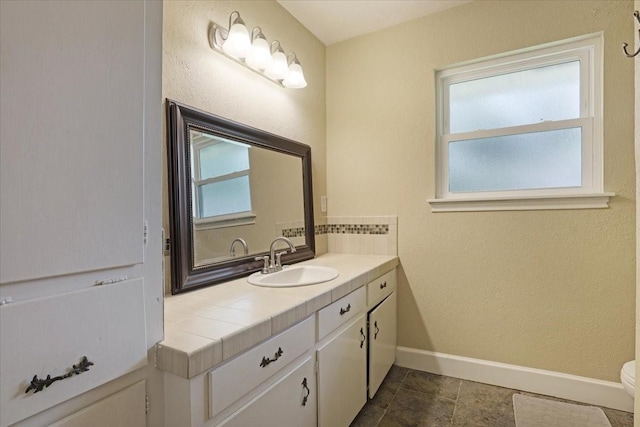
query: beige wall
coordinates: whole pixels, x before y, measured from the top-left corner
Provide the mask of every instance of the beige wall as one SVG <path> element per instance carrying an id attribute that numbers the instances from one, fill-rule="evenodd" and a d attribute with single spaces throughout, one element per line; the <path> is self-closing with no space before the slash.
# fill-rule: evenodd
<path id="1" fill-rule="evenodd" d="M 327 48 L 327 168 L 330 216 L 398 214 L 398 248 L 402 268 L 399 277 L 399 345 L 613 381 L 617 381 L 622 363 L 634 358 L 635 257 L 635 195 L 633 125 L 633 62 L 621 56 L 620 45 L 632 35 L 633 1 L 475 1 L 455 8 L 335 45 Z M 435 196 L 434 174 L 434 70 L 451 64 L 599 31 L 604 31 L 605 190 L 616 192 L 609 209 L 587 210 L 456 213 L 432 213 L 426 200 Z"/>
<path id="2" fill-rule="evenodd" d="M 315 216 L 319 216 L 320 196 L 326 194 L 325 119 L 325 47 L 293 17 L 274 1 L 164 1 L 163 44 L 163 98 L 170 98 L 180 102 L 311 146 Z M 211 49 L 208 42 L 207 30 L 210 22 L 215 22 L 227 28 L 229 15 L 234 9 L 239 12 L 249 28 L 260 26 L 269 41 L 279 40 L 286 52 L 295 52 L 303 67 L 308 86 L 299 90 L 281 88 Z M 167 185 L 165 173 L 165 187 L 163 226 L 168 231 Z M 165 264 L 168 269 L 169 261 L 167 257 Z M 166 270 L 167 281 L 170 276 Z"/>

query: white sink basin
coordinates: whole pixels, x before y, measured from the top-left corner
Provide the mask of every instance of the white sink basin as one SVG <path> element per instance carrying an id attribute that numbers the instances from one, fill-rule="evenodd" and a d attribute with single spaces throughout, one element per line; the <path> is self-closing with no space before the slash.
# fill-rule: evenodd
<path id="1" fill-rule="evenodd" d="M 292 287 L 312 285 L 329 281 L 338 277 L 339 273 L 336 269 L 328 267 L 304 265 L 305 266 L 286 266 L 280 271 L 273 273 L 264 274 L 257 272 L 249 276 L 247 280 L 251 284 L 258 286 L 269 287 Z"/>

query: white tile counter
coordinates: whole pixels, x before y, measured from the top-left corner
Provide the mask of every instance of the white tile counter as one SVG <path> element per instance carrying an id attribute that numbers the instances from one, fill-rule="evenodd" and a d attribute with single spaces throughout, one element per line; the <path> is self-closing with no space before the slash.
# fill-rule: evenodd
<path id="1" fill-rule="evenodd" d="M 156 364 L 159 369 L 190 379 L 210 369 L 216 365 L 276 334 L 396 267 L 399 263 L 396 256 L 378 255 L 326 254 L 296 265 L 315 265 L 333 267 L 339 271 L 339 276 L 332 281 L 303 287 L 271 288 L 254 286 L 248 283 L 246 277 L 198 290 L 165 298 L 165 339 L 156 346 Z"/>

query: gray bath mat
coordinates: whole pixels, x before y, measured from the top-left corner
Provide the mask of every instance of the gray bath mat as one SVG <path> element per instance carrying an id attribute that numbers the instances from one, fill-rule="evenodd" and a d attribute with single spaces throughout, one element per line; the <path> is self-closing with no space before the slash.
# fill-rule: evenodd
<path id="1" fill-rule="evenodd" d="M 513 399 L 516 427 L 612 427 L 603 411 L 599 408 L 591 406 L 585 406 L 537 398 L 519 394 L 514 394 Z"/>

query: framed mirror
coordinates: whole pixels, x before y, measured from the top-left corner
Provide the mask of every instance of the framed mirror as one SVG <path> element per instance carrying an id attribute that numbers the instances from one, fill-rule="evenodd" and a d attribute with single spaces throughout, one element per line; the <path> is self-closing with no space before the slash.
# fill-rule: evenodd
<path id="1" fill-rule="evenodd" d="M 171 266 L 172 293 L 174 294 L 245 276 L 262 268 L 262 261 L 255 261 L 256 257 L 268 255 L 271 242 L 278 236 L 288 237 L 296 247 L 296 252 L 282 256 L 283 264 L 306 260 L 315 257 L 315 248 L 311 170 L 311 150 L 309 146 L 166 99 Z"/>

